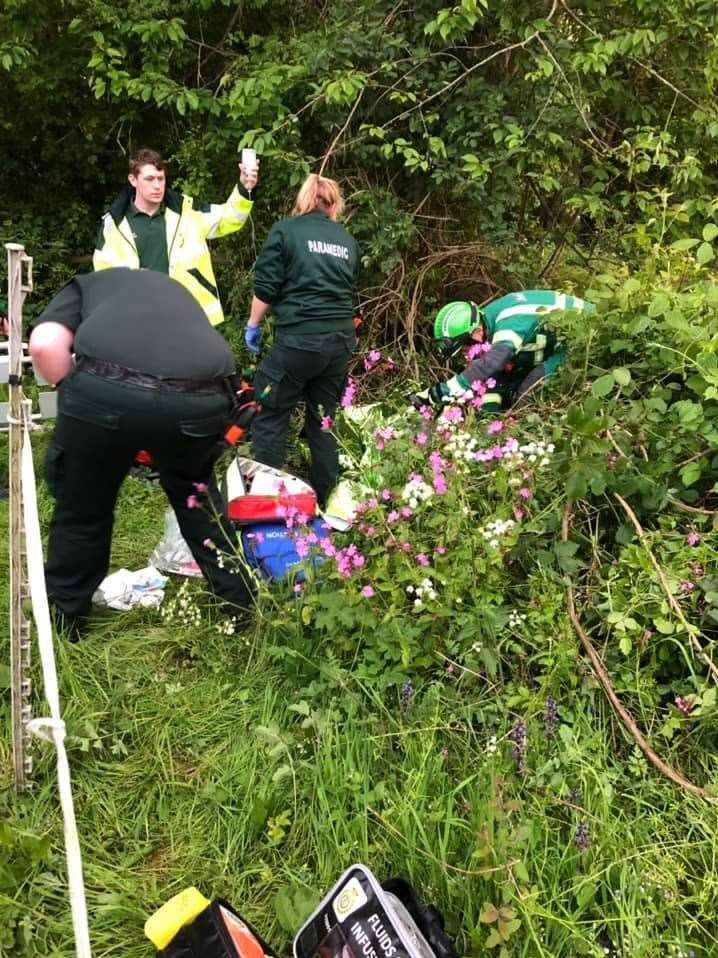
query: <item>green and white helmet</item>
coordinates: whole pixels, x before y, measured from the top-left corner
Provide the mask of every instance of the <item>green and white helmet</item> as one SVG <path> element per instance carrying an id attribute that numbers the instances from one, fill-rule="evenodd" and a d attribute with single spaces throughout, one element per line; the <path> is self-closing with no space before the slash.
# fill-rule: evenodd
<path id="1" fill-rule="evenodd" d="M 434 323 L 434 339 L 439 340 L 454 340 L 468 336 L 481 324 L 481 311 L 475 302 L 459 301 L 453 301 L 442 307 L 436 316 Z"/>
<path id="2" fill-rule="evenodd" d="M 454 301 L 443 306 L 436 316 L 434 324 L 434 338 L 440 345 L 441 352 L 448 357 L 455 358 L 461 353 L 462 348 L 470 343 L 472 338 L 472 333 L 482 325 L 482 313 L 476 303 L 469 301 Z"/>

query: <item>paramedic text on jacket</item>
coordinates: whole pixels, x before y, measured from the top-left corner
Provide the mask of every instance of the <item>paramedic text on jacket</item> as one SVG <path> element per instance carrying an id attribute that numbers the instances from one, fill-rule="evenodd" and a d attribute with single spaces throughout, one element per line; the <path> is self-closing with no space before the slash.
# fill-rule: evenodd
<path id="1" fill-rule="evenodd" d="M 141 150 L 130 159 L 129 182 L 118 195 L 102 218 L 97 235 L 93 264 L 95 271 L 113 267 L 152 268 L 166 273 L 179 282 L 195 297 L 212 325 L 219 325 L 224 319 L 207 241 L 241 230 L 249 218 L 254 202 L 253 190 L 257 180 L 257 171 L 240 170 L 239 181 L 225 203 L 217 204 L 203 202 L 166 187 L 164 159 L 154 150 Z"/>

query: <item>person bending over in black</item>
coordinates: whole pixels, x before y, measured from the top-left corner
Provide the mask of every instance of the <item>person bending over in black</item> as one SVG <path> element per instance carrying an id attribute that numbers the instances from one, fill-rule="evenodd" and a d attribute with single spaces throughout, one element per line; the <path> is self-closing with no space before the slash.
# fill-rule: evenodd
<path id="1" fill-rule="evenodd" d="M 73 638 L 78 638 L 91 607 L 92 594 L 108 572 L 115 505 L 121 485 L 139 449 L 149 450 L 156 462 L 161 484 L 175 512 L 183 536 L 224 613 L 236 615 L 247 609 L 252 597 L 248 578 L 228 556 L 236 555 L 237 543 L 231 524 L 222 519 L 222 506 L 212 472 L 232 409 L 230 378 L 235 372 L 233 355 L 219 333 L 210 326 L 199 303 L 176 281 L 156 271 L 113 268 L 97 273 L 77 276 L 57 294 L 37 320 L 30 338 L 30 353 L 36 368 L 49 381 L 58 384 L 58 416 L 46 463 L 46 479 L 56 502 L 49 533 L 46 578 L 48 596 L 56 623 Z"/>

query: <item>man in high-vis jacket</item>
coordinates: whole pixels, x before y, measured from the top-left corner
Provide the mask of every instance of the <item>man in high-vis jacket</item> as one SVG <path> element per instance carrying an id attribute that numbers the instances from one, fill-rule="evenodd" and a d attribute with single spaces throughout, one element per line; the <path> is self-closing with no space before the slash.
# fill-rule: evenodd
<path id="1" fill-rule="evenodd" d="M 253 204 L 253 191 L 257 181 L 257 170 L 240 167 L 239 181 L 224 204 L 206 203 L 166 187 L 166 163 L 158 152 L 143 148 L 130 158 L 129 181 L 103 216 L 98 231 L 93 259 L 94 270 L 116 267 L 145 268 L 163 272 L 179 282 L 195 297 L 213 326 L 219 325 L 224 319 L 207 241 L 228 235 L 242 228 L 248 220 Z"/>
<path id="2" fill-rule="evenodd" d="M 498 412 L 515 404 L 532 391 L 546 378 L 555 372 L 565 359 L 565 347 L 550 327 L 550 315 L 559 311 L 578 311 L 589 314 L 595 312 L 595 305 L 577 297 L 548 290 L 528 290 L 508 294 L 481 308 L 472 302 L 453 302 L 446 305 L 437 314 L 434 325 L 434 337 L 449 360 L 470 361 L 462 372 L 413 396 L 411 401 L 416 405 L 425 404 L 440 407 L 445 404 L 481 395 L 481 411 Z"/>

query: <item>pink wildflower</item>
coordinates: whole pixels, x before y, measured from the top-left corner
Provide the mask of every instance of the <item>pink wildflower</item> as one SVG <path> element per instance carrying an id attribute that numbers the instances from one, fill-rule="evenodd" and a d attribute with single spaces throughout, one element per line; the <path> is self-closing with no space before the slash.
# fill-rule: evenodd
<path id="1" fill-rule="evenodd" d="M 356 392 L 356 384 L 353 379 L 349 378 L 347 385 L 341 399 L 341 407 L 345 409 L 352 407 Z"/>
<path id="2" fill-rule="evenodd" d="M 440 545 L 440 546 L 435 547 L 434 552 L 439 555 L 441 555 L 445 554 L 447 550 L 445 546 Z"/>
<path id="3" fill-rule="evenodd" d="M 193 509 L 199 507 L 199 501 L 197 496 L 191 493 L 186 500 L 186 505 L 188 509 Z"/>
<path id="4" fill-rule="evenodd" d="M 513 511 L 514 516 L 517 521 L 520 521 L 524 518 L 525 512 L 522 508 L 515 508 Z"/>
<path id="5" fill-rule="evenodd" d="M 414 442 L 419 446 L 425 446 L 428 440 L 427 434 L 423 432 L 419 432 L 415 437 Z"/>
<path id="6" fill-rule="evenodd" d="M 422 405 L 419 410 L 419 412 L 422 418 L 428 421 L 433 420 L 434 416 L 433 410 L 430 406 L 426 405 Z"/>
<path id="7" fill-rule="evenodd" d="M 685 580 L 680 583 L 680 591 L 683 593 L 688 593 L 692 592 L 695 588 L 695 583 Z"/>
<path id="8" fill-rule="evenodd" d="M 361 590 L 361 595 L 366 598 L 370 598 L 375 595 L 375 591 L 371 585 L 365 585 Z"/>
<path id="9" fill-rule="evenodd" d="M 394 493 L 388 489 L 384 489 L 381 494 L 382 500 L 388 502 L 394 500 Z"/>
<path id="10" fill-rule="evenodd" d="M 430 454 L 429 459 L 434 474 L 442 472 L 446 468 L 447 464 L 446 462 L 438 451 L 435 451 Z"/>
<path id="11" fill-rule="evenodd" d="M 327 557 L 332 557 L 336 555 L 336 549 L 330 538 L 324 538 L 320 540 L 319 545 L 323 552 Z"/>
<path id="12" fill-rule="evenodd" d="M 216 545 L 211 538 L 205 538 L 203 541 L 203 547 L 214 550 L 216 550 Z"/>
<path id="13" fill-rule="evenodd" d="M 418 553 L 415 557 L 416 562 L 421 566 L 425 567 L 430 565 L 430 561 L 427 555 L 423 553 Z"/>
<path id="14" fill-rule="evenodd" d="M 675 696 L 674 702 L 676 706 L 683 714 L 688 715 L 692 711 L 693 707 L 693 703 L 686 698 L 681 696 Z"/>
<path id="15" fill-rule="evenodd" d="M 297 594 L 301 594 L 304 590 L 304 584 L 302 583 L 295 583 L 293 589 L 293 591 Z"/>
<path id="16" fill-rule="evenodd" d="M 402 507 L 401 511 L 401 515 L 403 519 L 408 519 L 412 518 L 413 514 L 413 510 L 409 507 Z"/>
<path id="17" fill-rule="evenodd" d="M 531 490 L 526 487 L 523 487 L 518 490 L 518 494 L 523 500 L 528 500 L 532 498 L 532 494 Z"/>
<path id="18" fill-rule="evenodd" d="M 447 492 L 447 485 L 446 480 L 443 474 L 437 473 L 434 477 L 432 482 L 434 490 L 437 494 L 442 495 Z"/>
<path id="19" fill-rule="evenodd" d="M 443 411 L 442 416 L 447 422 L 454 423 L 460 423 L 463 419 L 463 414 L 461 409 L 457 406 L 454 406 L 447 408 Z"/>
<path id="20" fill-rule="evenodd" d="M 401 546 L 402 551 L 407 552 L 407 553 L 412 551 L 412 548 L 411 543 L 407 542 L 403 542 L 402 541 Z"/>
<path id="21" fill-rule="evenodd" d="M 334 422 L 332 418 L 328 416 L 322 416 L 321 421 L 321 431 L 329 431 L 334 427 Z"/>
<path id="22" fill-rule="evenodd" d="M 364 359 L 364 367 L 366 371 L 371 370 L 381 359 L 381 352 L 378 350 L 371 350 Z"/>
<path id="23" fill-rule="evenodd" d="M 387 520 L 388 524 L 393 524 L 400 520 L 400 514 L 398 510 L 393 510 L 388 513 Z"/>
<path id="24" fill-rule="evenodd" d="M 192 484 L 196 491 L 201 494 L 206 492 L 208 488 L 207 484 L 203 482 L 193 482 Z"/>
<path id="25" fill-rule="evenodd" d="M 701 540 L 700 535 L 696 531 L 692 531 L 687 534 L 685 540 L 686 544 L 693 547 L 699 544 Z"/>
<path id="26" fill-rule="evenodd" d="M 306 558 L 309 554 L 309 544 L 305 536 L 300 536 L 296 538 L 295 543 L 296 552 L 301 559 Z"/>
<path id="27" fill-rule="evenodd" d="M 496 434 L 500 433 L 504 427 L 504 423 L 499 420 L 494 420 L 489 424 L 487 428 L 487 432 L 489 435 Z"/>

